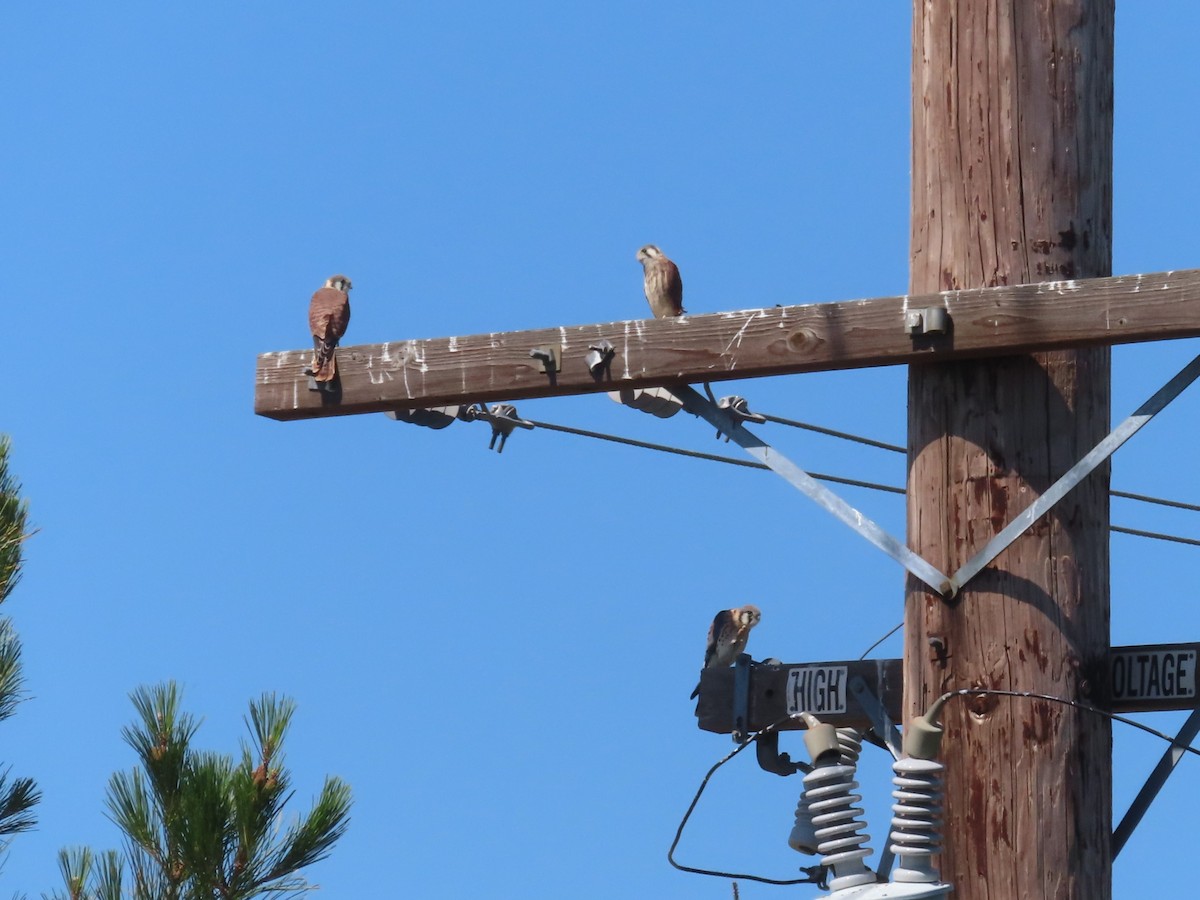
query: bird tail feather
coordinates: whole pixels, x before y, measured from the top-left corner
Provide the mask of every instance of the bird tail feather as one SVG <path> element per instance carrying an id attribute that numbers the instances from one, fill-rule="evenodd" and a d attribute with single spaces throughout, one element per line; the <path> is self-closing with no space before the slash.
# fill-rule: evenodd
<path id="1" fill-rule="evenodd" d="M 314 379 L 318 382 L 329 382 L 335 379 L 337 373 L 336 360 L 336 347 L 322 344 L 315 352 L 312 366 Z"/>

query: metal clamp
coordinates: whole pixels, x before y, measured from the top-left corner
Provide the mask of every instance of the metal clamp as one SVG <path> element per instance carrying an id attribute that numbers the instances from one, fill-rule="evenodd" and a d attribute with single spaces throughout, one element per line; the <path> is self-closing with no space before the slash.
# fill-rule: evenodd
<path id="1" fill-rule="evenodd" d="M 779 752 L 779 731 L 772 731 L 765 734 L 760 732 L 755 738 L 756 748 L 756 755 L 759 766 L 764 770 L 782 776 L 788 776 L 800 771 L 806 772 L 811 771 L 812 766 L 806 763 L 792 761 L 788 752 Z"/>
<path id="2" fill-rule="evenodd" d="M 541 361 L 543 372 L 548 376 L 551 386 L 556 385 L 556 375 L 561 369 L 561 357 L 559 349 L 554 347 L 534 348 L 529 351 L 529 357 Z"/>
<path id="3" fill-rule="evenodd" d="M 753 661 L 749 654 L 741 653 L 736 657 L 734 669 L 732 738 L 734 742 L 738 744 L 744 743 L 748 737 L 749 706 L 751 673 Z"/>
<path id="4" fill-rule="evenodd" d="M 923 335 L 939 335 L 948 333 L 952 324 L 949 311 L 943 307 L 925 307 L 927 308 L 905 311 L 904 328 L 906 333 L 915 337 Z"/>
<path id="5" fill-rule="evenodd" d="M 509 435 L 518 427 L 531 431 L 535 426 L 531 423 L 519 418 L 515 406 L 503 403 L 496 404 L 489 410 L 486 404 L 481 403 L 477 406 L 466 410 L 462 417 L 469 421 L 484 420 L 491 425 L 492 435 L 489 448 L 502 452 Z"/>
<path id="6" fill-rule="evenodd" d="M 739 422 L 753 422 L 761 425 L 767 421 L 764 415 L 751 412 L 746 399 L 735 395 L 731 395 L 722 398 L 716 402 L 717 407 L 723 410 Z M 719 427 L 716 432 L 716 438 L 720 439 L 724 434 Z M 725 435 L 725 443 L 729 441 L 729 435 Z M 709 391 L 711 398 L 711 391 L 706 382 L 705 386 Z"/>
<path id="7" fill-rule="evenodd" d="M 585 356 L 585 361 L 593 378 L 597 380 L 601 380 L 609 377 L 611 364 L 616 352 L 615 348 L 609 340 L 603 339 L 589 346 L 588 352 Z"/>

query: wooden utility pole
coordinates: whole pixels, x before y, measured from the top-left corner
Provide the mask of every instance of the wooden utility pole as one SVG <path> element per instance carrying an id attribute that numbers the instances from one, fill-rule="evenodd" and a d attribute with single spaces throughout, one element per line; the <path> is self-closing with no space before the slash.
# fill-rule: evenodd
<path id="1" fill-rule="evenodd" d="M 911 718 L 945 690 L 979 688 L 1031 691 L 1104 704 L 1109 644 L 1108 465 L 1101 465 L 986 566 L 959 568 L 1107 435 L 1110 344 L 1200 335 L 1200 270 L 1110 277 L 1111 262 L 1113 0 L 915 0 L 913 47 L 913 181 L 911 294 L 902 297 L 733 311 L 665 320 L 636 320 L 344 347 L 339 350 L 340 391 L 310 390 L 303 371 L 311 350 L 264 353 L 257 360 L 255 410 L 259 415 L 288 420 L 605 391 L 887 364 L 909 364 L 908 544 L 919 560 L 897 543 L 888 552 L 911 570 L 969 574 L 925 584 L 909 576 L 905 602 L 904 709 Z M 994 695 L 955 700 L 943 710 L 947 772 L 942 876 L 960 900 L 1108 900 L 1111 895 L 1111 733 L 1107 720 L 1054 702 Z M 701 723 L 715 731 L 728 728 L 728 700 Z M 643 308 L 634 286 L 614 309 Z M 1152 657 L 1140 652 L 1122 672 Z"/>
<path id="2" fill-rule="evenodd" d="M 913 158 L 910 287 L 913 293 L 1109 275 L 1111 267 L 1113 1 L 1109 0 L 915 0 L 913 27 Z M 1047 702 L 987 695 L 953 702 L 945 709 L 946 819 L 942 874 L 962 900 L 1104 899 L 1111 896 L 1111 731 L 1106 719 Z M 1103 437 L 1109 428 L 1109 352 L 1108 347 L 909 367 L 908 545 L 943 571 L 953 571 Z M 1109 645 L 1108 465 L 1104 465 L 1056 506 L 948 603 L 909 576 L 906 602 L 905 707 L 913 716 L 944 690 L 974 687 L 1028 690 L 1099 703 L 1100 665 Z"/>

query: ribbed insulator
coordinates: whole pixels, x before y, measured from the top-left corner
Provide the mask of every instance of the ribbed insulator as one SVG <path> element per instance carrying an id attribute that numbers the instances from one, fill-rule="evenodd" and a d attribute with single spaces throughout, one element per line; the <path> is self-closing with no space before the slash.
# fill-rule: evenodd
<path id="1" fill-rule="evenodd" d="M 802 793 L 796 809 L 793 827 L 789 835 L 788 843 L 791 848 L 799 852 L 809 855 L 815 855 L 818 851 L 817 840 L 813 823 L 811 811 L 808 806 L 807 795 Z"/>
<path id="2" fill-rule="evenodd" d="M 834 891 L 861 884 L 873 883 L 876 877 L 861 861 L 873 851 L 863 845 L 870 839 L 868 835 L 861 833 L 866 823 L 859 817 L 864 811 L 853 804 L 861 801 L 861 796 L 851 792 L 859 787 L 853 779 L 856 770 L 851 765 L 820 765 L 804 777 L 805 791 L 804 797 L 814 828 L 822 864 L 832 868 L 835 876 L 829 883 L 830 889 Z"/>
<path id="3" fill-rule="evenodd" d="M 836 731 L 843 764 L 851 766 L 856 766 L 862 751 L 862 736 L 858 730 L 851 728 L 838 728 Z"/>
<path id="4" fill-rule="evenodd" d="M 891 849 L 896 855 L 896 863 L 891 880 L 898 882 L 938 882 L 938 874 L 932 867 L 931 856 L 939 851 L 941 818 L 941 774 L 944 768 L 942 764 L 934 760 L 904 758 L 894 763 L 894 798 L 891 841 Z"/>

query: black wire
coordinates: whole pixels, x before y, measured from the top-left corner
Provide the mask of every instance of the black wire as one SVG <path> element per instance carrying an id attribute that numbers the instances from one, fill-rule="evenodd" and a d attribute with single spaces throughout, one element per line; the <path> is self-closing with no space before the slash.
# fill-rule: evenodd
<path id="1" fill-rule="evenodd" d="M 1087 703 L 1063 697 L 1030 691 L 1018 691 L 989 688 L 964 688 L 947 692 L 940 697 L 938 702 L 945 702 L 957 696 L 971 696 L 994 695 L 1045 700 L 1100 715 L 1145 732 L 1187 752 L 1200 756 L 1200 749 L 1189 744 L 1181 743 L 1178 739 L 1126 716 L 1108 711 Z"/>
<path id="2" fill-rule="evenodd" d="M 711 778 L 719 768 L 739 754 L 758 737 L 769 733 L 800 716 L 792 715 L 773 723 L 741 743 L 732 751 L 712 766 L 705 775 L 678 827 L 668 852 L 668 861 L 676 869 L 691 873 L 731 879 L 741 879 L 774 885 L 815 884 L 819 880 L 812 876 L 802 879 L 778 880 L 753 875 L 702 869 L 681 864 L 675 861 L 674 854 L 681 839 L 683 831 Z M 1200 748 L 1182 742 L 1178 739 L 1126 716 L 1102 709 L 1091 704 L 1063 697 L 1031 691 L 1018 691 L 994 688 L 962 688 L 942 694 L 936 702 L 942 704 L 956 697 L 981 696 L 990 695 L 1042 700 L 1057 703 L 1087 712 L 1091 712 L 1150 734 L 1185 752 L 1200 756 Z M 901 626 L 896 626 L 885 638 L 895 632 Z"/>
<path id="3" fill-rule="evenodd" d="M 722 766 L 740 753 L 759 736 L 768 734 L 796 717 L 789 716 L 768 726 L 741 743 L 732 751 L 712 766 L 705 775 L 678 827 L 668 852 L 668 861 L 674 868 L 685 872 L 731 879 L 741 879 L 776 885 L 812 884 L 817 883 L 812 877 L 787 880 L 772 879 L 760 876 L 703 869 L 687 866 L 675 861 L 674 854 L 686 825 L 713 774 Z"/>
<path id="4" fill-rule="evenodd" d="M 865 659 L 869 653 L 898 631 L 904 626 L 903 620 L 895 626 L 866 649 L 859 658 L 859 660 Z"/>
<path id="5" fill-rule="evenodd" d="M 814 424 L 763 413 L 756 413 L 768 421 L 785 425 L 898 453 L 907 453 L 907 449 L 902 446 L 879 441 L 859 435 L 839 431 Z M 1109 496 L 1192 511 L 1200 512 L 1200 505 L 1118 490 L 1111 490 Z M 1171 536 L 1161 536 L 1146 532 L 1139 532 L 1123 529 L 1115 529 L 1127 533 L 1170 540 Z M 1184 539 L 1183 543 L 1197 543 Z"/>
<path id="6" fill-rule="evenodd" d="M 1114 490 L 1110 490 L 1110 496 L 1134 500 L 1141 502 L 1150 503 L 1192 511 L 1200 511 L 1200 505 L 1171 500 L 1133 493 Z"/>
<path id="7" fill-rule="evenodd" d="M 602 440 L 630 446 L 753 469 L 769 470 L 769 466 L 762 463 L 661 444 L 537 420 L 523 419 L 527 424 L 538 428 Z M 906 490 L 900 487 L 810 471 L 810 476 L 817 480 L 901 495 L 906 495 Z M 779 417 L 761 414 L 770 421 L 775 421 L 890 450 L 902 450 L 898 446 Z M 1146 538 L 1178 543 L 1193 546 L 1200 546 L 1200 540 L 1162 533 L 1140 530 L 1119 526 L 1110 526 L 1110 531 Z M 1112 496 L 1186 509 L 1200 511 L 1200 506 L 1143 495 L 1112 491 Z"/>
<path id="8" fill-rule="evenodd" d="M 538 428 L 608 441 L 615 443 L 759 470 L 768 470 L 769 466 L 759 462 L 696 451 L 547 422 L 525 419 L 527 423 Z M 822 473 L 810 472 L 811 476 L 816 480 L 902 495 L 906 493 L 904 488 Z M 1200 546 L 1200 541 L 1183 537 L 1110 525 L 1110 531 L 1195 546 Z M 1192 509 L 1190 505 L 1134 495 L 1120 494 L 1120 496 Z M 824 429 L 833 435 L 839 433 Z"/>
<path id="9" fill-rule="evenodd" d="M 769 466 L 759 462 L 696 451 L 557 424 L 528 419 L 523 419 L 529 424 L 539 428 L 603 440 L 615 443 L 727 464 L 762 470 L 770 470 Z M 818 480 L 904 495 L 905 490 L 898 487 L 853 479 L 821 473 L 809 472 L 810 476 Z"/>
<path id="10" fill-rule="evenodd" d="M 907 453 L 907 449 L 901 446 L 884 442 L 799 421 L 763 413 L 755 413 L 768 421 L 814 432 L 898 453 Z"/>
<path id="11" fill-rule="evenodd" d="M 1110 526 L 1110 531 L 1142 537 L 1178 543 L 1195 546 L 1200 546 L 1200 540 L 1193 539 L 1179 536 L 1160 533 L 1140 530 L 1119 526 Z"/>

